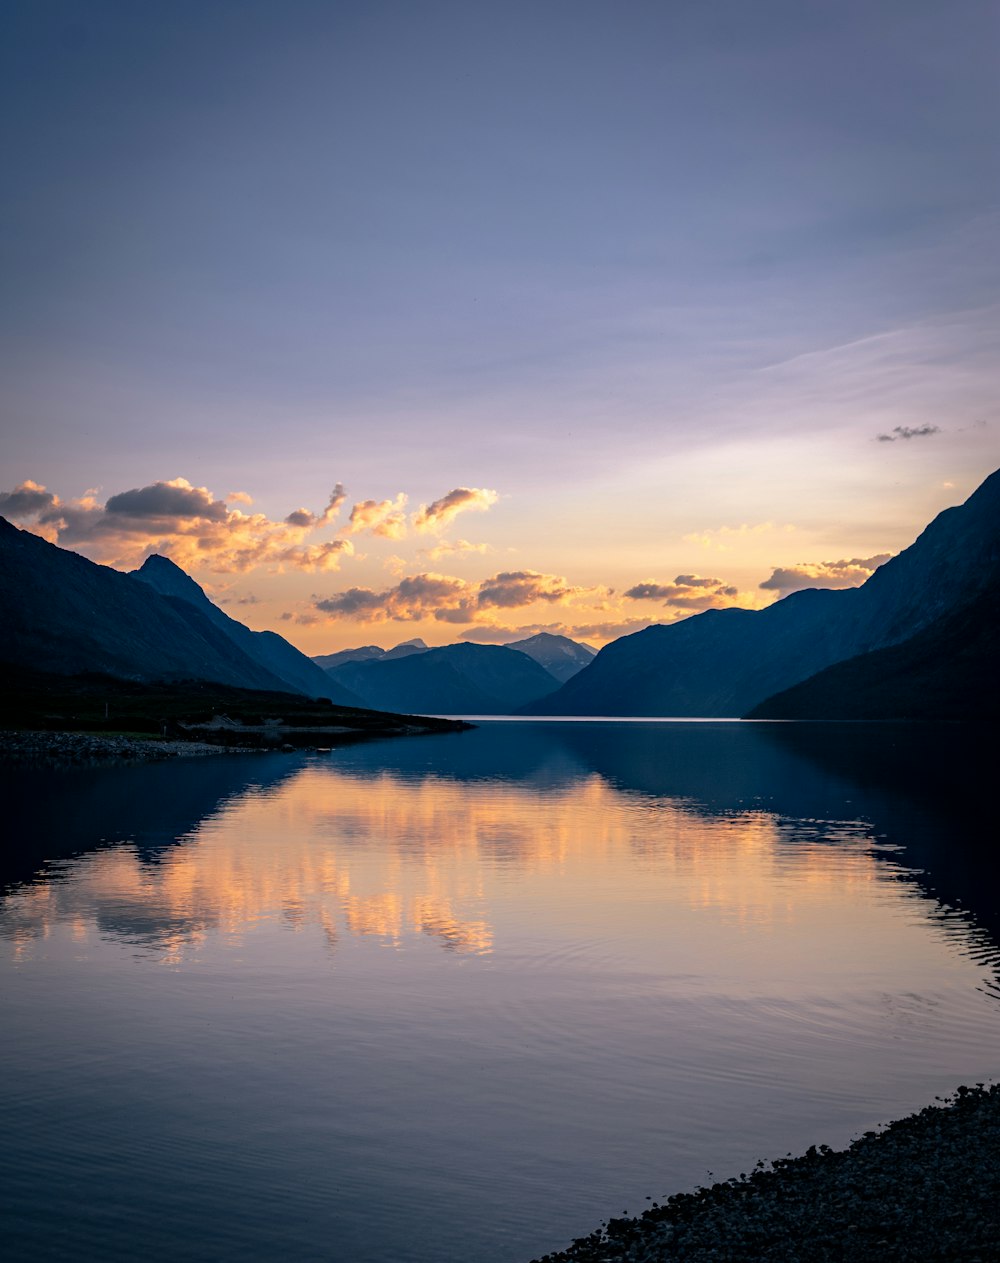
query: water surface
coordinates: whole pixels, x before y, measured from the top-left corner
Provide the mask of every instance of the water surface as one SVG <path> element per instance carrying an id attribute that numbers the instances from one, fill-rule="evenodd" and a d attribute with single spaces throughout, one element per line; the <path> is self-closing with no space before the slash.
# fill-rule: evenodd
<path id="1" fill-rule="evenodd" d="M 962 1083 L 996 1075 L 999 1034 L 997 870 L 981 743 L 962 729 L 835 725 L 492 723 L 469 733 L 361 745 L 325 754 L 206 759 L 142 767 L 5 775 L 7 890 L 0 902 L 3 1239 L 16 1259 L 344 1260 L 353 1263 L 514 1263 L 565 1243 L 608 1216 L 818 1142 L 837 1145 Z"/>

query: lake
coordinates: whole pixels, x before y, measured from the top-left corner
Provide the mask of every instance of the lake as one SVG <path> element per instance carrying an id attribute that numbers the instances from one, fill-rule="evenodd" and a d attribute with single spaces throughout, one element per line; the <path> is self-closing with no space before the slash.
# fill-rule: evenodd
<path id="1" fill-rule="evenodd" d="M 949 726 L 544 722 L 484 723 L 473 732 L 353 745 L 327 753 L 204 758 L 132 767 L 1 772 L 5 829 L 0 907 L 0 1097 L 3 1237 L 7 1259 L 326 1260 L 348 1263 L 522 1263 L 593 1229 L 601 1220 L 821 1142 L 837 1146 L 954 1088 L 996 1076 L 1000 1059 L 1000 873 L 984 734 Z"/>

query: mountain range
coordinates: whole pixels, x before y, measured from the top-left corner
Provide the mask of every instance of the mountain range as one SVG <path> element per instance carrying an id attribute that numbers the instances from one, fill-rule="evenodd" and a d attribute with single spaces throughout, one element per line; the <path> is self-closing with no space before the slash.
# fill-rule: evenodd
<path id="1" fill-rule="evenodd" d="M 361 698 L 366 706 L 405 712 L 414 710 L 450 714 L 503 714 L 548 695 L 592 661 L 596 651 L 564 636 L 543 633 L 502 646 L 464 642 L 432 649 L 419 639 L 407 641 L 386 652 L 377 646 L 364 646 L 314 658 L 312 662 L 322 666 L 333 680 Z"/>
<path id="2" fill-rule="evenodd" d="M 154 555 L 130 575 L 99 565 L 0 520 L 0 664 L 62 674 L 96 672 L 137 681 L 204 680 L 245 688 L 282 691 L 395 713 L 678 716 L 777 718 L 994 718 L 1000 708 L 997 631 L 1000 608 L 1000 470 L 963 504 L 940 513 L 911 546 L 881 566 L 859 589 L 798 591 L 762 610 L 712 610 L 620 638 L 599 651 L 546 632 L 504 646 L 462 642 L 433 649 L 417 638 L 385 650 L 373 644 L 310 659 L 273 631 L 254 632 L 217 607 L 190 576 L 166 558 Z"/>

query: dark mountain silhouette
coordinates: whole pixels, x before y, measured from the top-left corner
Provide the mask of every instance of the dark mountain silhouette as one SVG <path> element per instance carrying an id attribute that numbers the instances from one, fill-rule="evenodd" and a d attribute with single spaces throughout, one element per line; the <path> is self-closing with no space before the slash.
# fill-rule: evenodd
<path id="1" fill-rule="evenodd" d="M 162 595 L 184 603 L 180 611 L 186 615 L 189 607 L 207 618 L 249 657 L 281 681 L 285 689 L 315 698 L 325 697 L 339 705 L 360 706 L 359 699 L 333 680 L 316 664 L 277 633 L 270 631 L 253 631 L 229 616 L 209 599 L 199 585 L 184 571 L 169 559 L 159 555 L 148 557 L 140 569 L 131 573 L 130 577 L 143 582 Z"/>
<path id="2" fill-rule="evenodd" d="M 141 681 L 200 679 L 252 689 L 287 692 L 295 688 L 255 654 L 248 653 L 213 616 L 211 602 L 207 611 L 192 599 L 184 580 L 200 595 L 201 591 L 181 570 L 171 580 L 187 596 L 163 595 L 145 582 L 55 546 L 0 519 L 0 599 L 3 611 L 3 633 L 0 642 L 0 662 L 65 675 L 94 672 Z"/>
<path id="3" fill-rule="evenodd" d="M 329 654 L 313 656 L 311 660 L 323 670 L 328 671 L 347 662 L 360 661 L 376 658 L 381 658 L 385 656 L 385 651 L 378 646 L 371 645 L 344 650 Z"/>
<path id="4" fill-rule="evenodd" d="M 1000 591 L 993 590 L 944 615 L 902 643 L 855 657 L 834 665 L 787 690 L 770 697 L 751 711 L 747 718 L 862 720 L 903 719 L 995 719 L 1000 717 L 1000 656 L 997 637 L 1000 626 Z"/>
<path id="5" fill-rule="evenodd" d="M 311 660 L 325 671 L 330 671 L 349 662 L 357 662 L 377 659 L 382 660 L 406 657 L 425 652 L 429 648 L 421 638 L 415 638 L 399 644 L 387 651 L 378 646 L 372 645 L 343 650 L 332 654 L 314 656 Z"/>
<path id="6" fill-rule="evenodd" d="M 561 683 L 566 682 L 591 662 L 597 652 L 588 645 L 577 642 L 565 636 L 542 632 L 526 639 L 508 643 L 506 647 L 526 654 L 542 666 Z"/>
<path id="7" fill-rule="evenodd" d="M 554 693 L 521 709 L 528 714 L 585 714 L 739 716 L 749 713 L 764 700 L 839 662 L 905 642 L 943 615 L 969 604 L 997 587 L 1000 576 L 1000 474 L 992 474 L 964 505 L 942 511 L 910 547 L 878 569 L 860 589 L 798 591 L 762 611 L 737 610 L 708 611 L 671 625 L 655 626 L 607 645 L 591 664 Z"/>
<path id="8" fill-rule="evenodd" d="M 332 678 L 360 696 L 364 705 L 379 709 L 445 714 L 504 714 L 555 689 L 559 682 L 529 656 L 508 647 L 460 643 L 394 659 L 374 659 L 346 663 L 330 671 Z"/>

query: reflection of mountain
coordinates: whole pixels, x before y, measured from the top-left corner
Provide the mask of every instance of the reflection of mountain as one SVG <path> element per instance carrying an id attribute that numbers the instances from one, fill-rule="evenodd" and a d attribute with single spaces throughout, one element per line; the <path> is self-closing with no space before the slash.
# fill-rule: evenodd
<path id="1" fill-rule="evenodd" d="M 217 756 L 185 760 L 181 766 L 163 762 L 121 767 L 105 766 L 54 771 L 26 766 L 0 766 L 0 798 L 3 802 L 6 844 L 0 855 L 0 889 L 31 878 L 45 861 L 58 860 L 104 845 L 130 841 L 140 855 L 154 860 L 159 850 L 192 833 L 225 802 L 240 795 L 274 790 L 296 766 L 285 756 Z"/>
<path id="2" fill-rule="evenodd" d="M 63 879 L 17 888 L 0 909 L 0 929 L 22 949 L 60 924 L 138 944 L 165 958 L 177 958 L 214 933 L 236 939 L 274 920 L 294 929 L 318 928 L 329 943 L 357 935 L 400 946 L 426 936 L 457 952 L 487 953 L 496 939 L 492 901 L 507 882 L 571 882 L 592 888 L 596 907 L 607 884 L 639 863 L 652 887 L 687 889 L 691 905 L 736 922 L 768 923 L 817 914 L 885 872 L 886 852 L 871 851 L 872 834 L 905 869 L 920 867 L 919 887 L 933 899 L 966 907 L 998 938 L 998 867 L 983 829 L 983 794 L 972 794 L 983 750 L 905 728 L 745 725 L 496 725 L 462 737 L 344 749 L 328 761 L 214 760 L 57 777 L 40 773 L 8 788 L 17 836 L 51 857 L 54 837 L 67 853 L 104 839 L 108 846 L 71 862 Z M 794 905 L 781 896 L 782 874 L 799 874 Z"/>
<path id="3" fill-rule="evenodd" d="M 609 644 L 585 669 L 552 694 L 523 708 L 525 713 L 575 715 L 744 716 L 765 699 L 837 663 L 906 641 L 946 613 L 968 605 L 1000 585 L 1000 470 L 989 477 L 965 504 L 941 512 L 912 545 L 881 567 L 859 589 L 798 591 L 763 610 L 711 610 L 669 625 L 653 626 Z M 989 709 L 976 709 L 970 713 L 983 716 Z"/>

